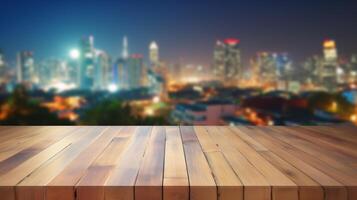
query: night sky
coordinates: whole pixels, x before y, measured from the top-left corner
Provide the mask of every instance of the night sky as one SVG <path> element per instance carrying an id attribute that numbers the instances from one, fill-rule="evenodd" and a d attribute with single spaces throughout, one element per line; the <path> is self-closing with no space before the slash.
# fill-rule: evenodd
<path id="1" fill-rule="evenodd" d="M 182 59 L 184 63 L 207 64 L 211 61 L 213 46 L 217 39 L 229 37 L 235 37 L 241 39 L 242 52 L 245 62 L 257 51 L 263 50 L 289 52 L 295 61 L 301 61 L 304 57 L 321 53 L 321 43 L 326 38 L 332 38 L 336 40 L 339 52 L 348 56 L 352 53 L 357 53 L 357 1 L 337 0 L 333 2 L 325 0 L 299 1 L 245 1 L 241 0 L 229 1 L 218 0 L 214 1 L 205 0 L 199 1 L 151 1 L 99 0 L 93 1 L 55 0 L 39 0 L 33 1 L 21 0 L 0 0 L 0 47 L 9 59 L 14 59 L 16 51 L 23 50 L 35 50 L 36 59 L 51 57 L 65 57 L 70 49 L 76 47 L 81 36 L 94 34 L 96 47 L 108 51 L 115 59 L 120 55 L 122 37 L 127 34 L 129 41 L 129 53 L 142 53 L 147 57 L 147 48 L 151 40 L 155 40 L 159 43 L 161 58 L 173 62 Z"/>

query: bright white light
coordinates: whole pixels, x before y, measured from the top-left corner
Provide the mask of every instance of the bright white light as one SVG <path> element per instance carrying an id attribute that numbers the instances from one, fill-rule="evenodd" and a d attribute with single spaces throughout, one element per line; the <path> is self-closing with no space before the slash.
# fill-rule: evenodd
<path id="1" fill-rule="evenodd" d="M 70 57 L 73 59 L 78 59 L 80 56 L 80 51 L 77 49 L 72 49 L 70 52 Z"/>
<path id="2" fill-rule="evenodd" d="M 68 90 L 70 90 L 76 88 L 76 85 L 74 84 L 69 84 L 61 82 L 56 81 L 56 82 L 50 84 L 44 87 L 45 91 L 49 91 L 51 89 L 56 89 L 57 92 L 62 92 Z"/>
<path id="3" fill-rule="evenodd" d="M 344 74 L 344 70 L 343 69 L 339 67 L 338 69 L 337 67 L 337 71 L 336 71 L 338 75 L 340 75 Z"/>
<path id="4" fill-rule="evenodd" d="M 155 96 L 153 99 L 153 103 L 159 103 L 161 101 L 159 96 Z"/>
<path id="5" fill-rule="evenodd" d="M 117 92 L 118 88 L 116 84 L 110 84 L 108 87 L 109 92 L 113 93 Z"/>

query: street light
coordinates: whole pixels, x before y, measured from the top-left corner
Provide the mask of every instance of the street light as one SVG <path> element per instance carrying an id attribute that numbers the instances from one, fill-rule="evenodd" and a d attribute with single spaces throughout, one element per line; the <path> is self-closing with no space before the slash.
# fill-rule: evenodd
<path id="1" fill-rule="evenodd" d="M 71 58 L 75 60 L 79 58 L 80 56 L 80 51 L 77 49 L 72 49 L 69 54 Z"/>

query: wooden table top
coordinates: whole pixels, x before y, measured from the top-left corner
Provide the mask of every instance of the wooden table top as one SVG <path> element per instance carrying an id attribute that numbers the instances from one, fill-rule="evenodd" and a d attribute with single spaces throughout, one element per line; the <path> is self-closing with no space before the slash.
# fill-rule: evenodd
<path id="1" fill-rule="evenodd" d="M 157 127 L 143 126 L 90 126 L 64 127 L 66 126 L 18 127 L 2 126 L 0 130 L 0 200 L 7 200 L 135 200 L 279 200 L 321 200 L 325 199 L 338 200 L 357 200 L 357 128 L 350 126 L 288 127 L 266 127 L 180 126 Z"/>

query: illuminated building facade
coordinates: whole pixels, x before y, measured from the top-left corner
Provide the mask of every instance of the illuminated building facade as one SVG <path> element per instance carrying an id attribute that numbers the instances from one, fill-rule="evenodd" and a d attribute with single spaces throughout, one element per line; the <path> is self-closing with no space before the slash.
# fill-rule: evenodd
<path id="1" fill-rule="evenodd" d="M 2 69 L 6 66 L 5 57 L 2 51 L 0 49 L 0 68 Z"/>
<path id="2" fill-rule="evenodd" d="M 287 53 L 282 53 L 262 52 L 258 52 L 257 55 L 255 63 L 257 69 L 254 71 L 257 71 L 264 82 L 275 82 L 281 80 L 288 80 L 290 73 L 291 75 L 292 67 L 292 62 L 290 58 Z"/>
<path id="3" fill-rule="evenodd" d="M 129 55 L 129 53 L 128 40 L 126 36 L 124 36 L 123 39 L 122 53 L 121 58 L 126 59 L 128 59 Z"/>
<path id="4" fill-rule="evenodd" d="M 335 41 L 330 39 L 328 39 L 323 42 L 323 49 L 324 61 L 320 76 L 321 81 L 325 88 L 331 91 L 335 90 L 335 89 L 337 85 L 338 74 L 337 73 L 341 74 L 341 71 L 338 70 L 338 57 L 336 45 Z"/>
<path id="5" fill-rule="evenodd" d="M 33 55 L 33 52 L 29 51 L 24 51 L 17 54 L 17 82 L 20 83 L 34 83 L 36 79 L 36 74 L 35 63 Z"/>
<path id="6" fill-rule="evenodd" d="M 268 82 L 268 83 L 277 81 L 277 70 L 276 61 L 274 55 L 268 52 L 258 52 L 257 55 L 256 62 L 258 70 L 259 76 L 263 82 Z"/>
<path id="7" fill-rule="evenodd" d="M 299 73 L 300 75 L 299 80 L 303 83 L 307 84 L 320 85 L 322 82 L 320 74 L 322 73 L 323 59 L 319 56 L 315 55 L 315 56 L 310 57 L 303 62 L 301 72 Z"/>
<path id="8" fill-rule="evenodd" d="M 112 81 L 113 79 L 113 84 L 117 86 L 117 88 L 121 90 L 125 90 L 129 89 L 129 82 L 128 65 L 129 53 L 128 40 L 126 36 L 124 36 L 122 43 L 122 52 L 119 59 L 116 62 L 113 67 L 113 76 Z"/>
<path id="9" fill-rule="evenodd" d="M 96 88 L 94 89 L 101 90 L 107 89 L 110 84 L 111 84 L 112 76 L 111 58 L 110 57 L 105 51 L 97 50 L 96 49 L 96 55 L 95 68 L 96 72 L 95 75 L 95 82 L 94 86 Z"/>
<path id="10" fill-rule="evenodd" d="M 215 46 L 213 55 L 214 59 L 214 74 L 218 79 L 226 82 L 226 81 L 235 83 L 240 80 L 241 77 L 243 72 L 241 60 L 241 51 L 239 46 L 240 42 L 240 40 L 232 38 L 230 38 L 223 41 L 224 42 L 218 41 L 217 41 Z"/>
<path id="11" fill-rule="evenodd" d="M 150 43 L 149 48 L 149 58 L 151 66 L 155 67 L 159 65 L 159 48 L 156 42 L 154 41 Z"/>
<path id="12" fill-rule="evenodd" d="M 143 86 L 145 82 L 145 70 L 143 60 L 143 56 L 140 54 L 132 54 L 127 61 L 127 67 L 125 70 L 127 71 L 128 83 L 128 89 L 135 89 L 139 88 Z"/>
<path id="13" fill-rule="evenodd" d="M 48 59 L 39 63 L 39 71 L 38 69 L 39 75 L 39 80 L 41 85 L 44 86 L 56 82 L 65 81 L 66 75 L 65 77 L 66 63 L 58 59 Z"/>
<path id="14" fill-rule="evenodd" d="M 4 80 L 6 77 L 6 64 L 5 57 L 2 51 L 0 49 L 0 83 L 4 82 Z"/>
<path id="15" fill-rule="evenodd" d="M 352 55 L 350 60 L 349 75 L 349 81 L 352 82 L 357 82 L 357 55 L 355 54 L 353 55 Z"/>
<path id="16" fill-rule="evenodd" d="M 82 39 L 80 43 L 80 53 L 81 51 L 80 58 L 79 81 L 80 90 L 81 89 L 88 90 L 93 88 L 94 84 L 95 72 L 95 57 L 94 42 L 94 38 L 93 36 L 89 36 Z"/>

